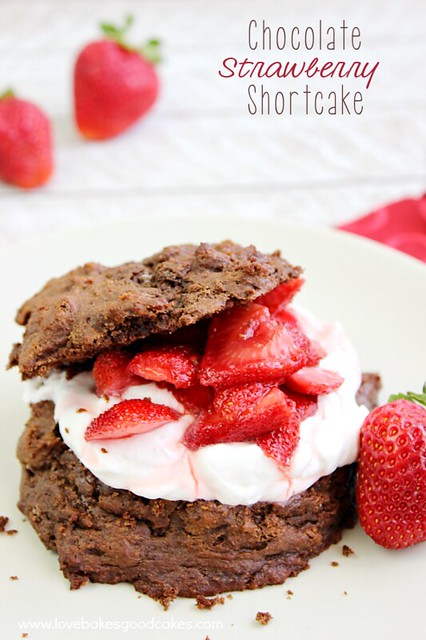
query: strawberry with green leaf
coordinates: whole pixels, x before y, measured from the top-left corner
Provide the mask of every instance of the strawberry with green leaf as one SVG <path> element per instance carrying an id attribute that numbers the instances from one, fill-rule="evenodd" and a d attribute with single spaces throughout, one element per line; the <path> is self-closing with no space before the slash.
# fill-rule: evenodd
<path id="1" fill-rule="evenodd" d="M 106 23 L 100 24 L 104 37 L 85 46 L 78 56 L 74 70 L 74 95 L 75 117 L 78 129 L 85 138 L 93 140 L 109 139 L 122 133 L 143 116 L 155 103 L 159 90 L 159 80 L 154 64 L 160 60 L 158 40 L 150 40 L 140 48 L 130 46 L 126 41 L 127 33 L 134 20 L 129 16 L 121 28 Z"/>
<path id="2" fill-rule="evenodd" d="M 367 417 L 361 429 L 361 434 L 356 493 L 360 523 L 367 534 L 377 543 L 387 548 L 397 549 L 407 547 L 426 540 L 426 384 L 422 394 L 408 393 L 391 396 L 388 403 L 373 410 Z"/>

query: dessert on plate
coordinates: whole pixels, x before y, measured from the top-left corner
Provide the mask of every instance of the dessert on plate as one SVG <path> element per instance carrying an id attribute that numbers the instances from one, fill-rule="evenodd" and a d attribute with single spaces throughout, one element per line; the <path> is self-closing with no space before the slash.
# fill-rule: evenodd
<path id="1" fill-rule="evenodd" d="M 176 596 L 214 595 L 223 591 L 250 589 L 283 582 L 307 567 L 309 560 L 340 539 L 344 528 L 355 522 L 354 473 L 361 424 L 375 401 L 380 381 L 377 375 L 362 375 L 355 352 L 339 323 L 323 322 L 293 301 L 303 282 L 302 269 L 291 265 L 276 252 L 269 255 L 228 241 L 216 244 L 170 246 L 147 259 L 110 268 L 89 263 L 51 281 L 18 311 L 17 322 L 25 327 L 23 340 L 12 349 L 10 366 L 18 366 L 25 383 L 25 398 L 32 412 L 18 447 L 22 476 L 19 505 L 47 548 L 57 551 L 61 568 L 74 589 L 88 581 L 107 583 L 130 582 L 139 591 L 166 602 Z"/>

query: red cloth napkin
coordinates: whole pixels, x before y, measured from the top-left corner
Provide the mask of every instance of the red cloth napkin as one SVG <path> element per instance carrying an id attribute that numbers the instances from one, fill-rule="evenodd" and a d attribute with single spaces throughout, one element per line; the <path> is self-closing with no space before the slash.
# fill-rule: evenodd
<path id="1" fill-rule="evenodd" d="M 418 199 L 407 199 L 392 203 L 352 222 L 338 226 L 338 228 L 381 242 L 406 253 L 416 258 L 426 262 L 426 194 Z"/>

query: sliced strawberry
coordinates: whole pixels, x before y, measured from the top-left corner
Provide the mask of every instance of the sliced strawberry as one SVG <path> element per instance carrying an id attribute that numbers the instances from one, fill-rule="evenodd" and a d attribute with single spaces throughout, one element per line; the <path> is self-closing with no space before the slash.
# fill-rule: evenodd
<path id="1" fill-rule="evenodd" d="M 286 308 L 281 307 L 276 312 L 273 317 L 284 325 L 291 334 L 295 343 L 305 350 L 307 360 L 306 362 L 306 366 L 316 366 L 322 358 L 326 355 L 326 353 L 319 343 L 309 340 L 304 333 L 296 316 Z"/>
<path id="2" fill-rule="evenodd" d="M 141 384 L 141 380 L 127 371 L 127 367 L 133 356 L 121 351 L 105 351 L 96 358 L 93 368 L 93 375 L 96 386 L 96 391 L 98 395 L 115 396 L 119 396 L 121 392 L 129 386 L 134 385 Z"/>
<path id="3" fill-rule="evenodd" d="M 215 317 L 211 322 L 205 354 L 201 362 L 199 377 L 201 384 L 217 388 L 247 384 L 253 382 L 280 383 L 289 375 L 308 363 L 309 340 L 297 329 L 291 328 L 271 317 L 269 310 L 264 306 L 254 303 L 248 305 L 236 307 Z"/>
<path id="4" fill-rule="evenodd" d="M 327 355 L 326 351 L 318 341 L 312 340 L 311 341 L 311 348 L 312 356 L 313 360 L 317 360 L 309 366 L 312 366 L 317 363 Z"/>
<path id="5" fill-rule="evenodd" d="M 281 387 L 282 390 L 286 395 L 288 397 L 295 402 L 298 415 L 301 421 L 302 421 L 311 416 L 315 415 L 318 407 L 318 400 L 317 396 L 313 395 L 307 395 L 296 392 L 284 387 Z"/>
<path id="6" fill-rule="evenodd" d="M 185 388 L 196 384 L 200 358 L 190 347 L 186 346 L 171 345 L 144 351 L 138 354 L 133 358 L 128 367 L 128 372 L 136 375 L 148 380 L 162 382 L 169 382 L 177 388 Z"/>
<path id="7" fill-rule="evenodd" d="M 240 387 L 230 388 L 218 393 L 213 405 L 202 411 L 186 431 L 183 443 L 189 448 L 194 450 L 200 447 L 218 443 L 246 441 L 254 440 L 259 435 L 266 433 L 279 426 L 287 424 L 294 419 L 296 413 L 295 404 L 282 392 L 276 387 L 271 388 L 260 384 L 253 384 Z"/>
<path id="8" fill-rule="evenodd" d="M 288 466 L 292 456 L 297 446 L 299 439 L 300 418 L 295 417 L 286 424 L 274 430 L 257 438 L 256 442 L 261 448 L 266 455 L 274 459 L 281 466 Z"/>
<path id="9" fill-rule="evenodd" d="M 212 387 L 208 387 L 197 384 L 188 388 L 178 389 L 170 386 L 169 389 L 177 399 L 189 413 L 197 414 L 203 409 L 205 409 L 212 403 L 214 395 L 214 391 Z"/>
<path id="10" fill-rule="evenodd" d="M 278 308 L 283 307 L 290 303 L 296 294 L 301 288 L 304 283 L 304 279 L 300 277 L 298 278 L 293 278 L 275 288 L 271 291 L 257 299 L 256 303 L 267 306 L 273 315 L 278 309 Z"/>
<path id="11" fill-rule="evenodd" d="M 344 380 L 337 372 L 331 371 L 317 367 L 305 367 L 299 370 L 288 377 L 285 382 L 285 387 L 303 394 L 316 395 L 320 395 L 327 394 L 339 388 Z"/>
<path id="12" fill-rule="evenodd" d="M 165 405 L 153 403 L 149 398 L 139 399 L 123 400 L 101 414 L 91 422 L 85 433 L 85 440 L 88 441 L 102 439 L 112 439 L 123 438 L 153 430 L 179 418 L 181 414 L 175 410 Z"/>
<path id="13" fill-rule="evenodd" d="M 214 400 L 214 407 L 218 414 L 225 420 L 229 422 L 243 422 L 247 420 L 252 420 L 253 415 L 257 422 L 264 419 L 260 412 L 262 408 L 266 409 L 275 405 L 279 406 L 284 401 L 280 394 L 270 394 L 275 389 L 269 385 L 258 383 L 226 388 L 216 393 Z M 264 402 L 266 397 L 270 397 L 271 402 Z"/>

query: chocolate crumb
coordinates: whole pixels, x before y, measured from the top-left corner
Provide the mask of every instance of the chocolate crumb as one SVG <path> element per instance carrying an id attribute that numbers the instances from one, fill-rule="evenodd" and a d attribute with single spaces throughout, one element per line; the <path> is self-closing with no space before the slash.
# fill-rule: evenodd
<path id="1" fill-rule="evenodd" d="M 226 595 L 226 598 L 232 600 L 233 598 L 233 597 L 232 593 L 230 593 Z"/>
<path id="2" fill-rule="evenodd" d="M 292 597 L 294 594 L 291 590 L 287 590 L 287 599 L 290 600 L 292 599 Z"/>
<path id="3" fill-rule="evenodd" d="M 347 596 L 348 594 L 349 593 L 345 590 L 344 592 L 343 590 L 343 595 Z"/>
<path id="4" fill-rule="evenodd" d="M 158 600 L 162 606 L 165 612 L 168 610 L 171 603 L 176 599 L 177 595 L 177 588 L 173 587 L 169 587 L 171 588 L 165 588 L 162 596 L 158 598 Z"/>
<path id="5" fill-rule="evenodd" d="M 18 530 L 14 529 L 9 529 L 11 530 L 7 530 L 6 533 L 9 537 L 10 536 L 14 535 L 18 533 Z"/>
<path id="6" fill-rule="evenodd" d="M 23 638 L 27 638 L 28 637 L 28 633 L 25 633 L 25 632 L 21 634 L 22 639 Z"/>
<path id="7" fill-rule="evenodd" d="M 346 557 L 351 556 L 349 555 L 354 555 L 354 551 L 347 545 L 343 545 L 342 550 L 342 555 Z"/>
<path id="8" fill-rule="evenodd" d="M 69 430 L 66 426 L 64 430 L 66 433 L 69 433 Z"/>
<path id="9" fill-rule="evenodd" d="M 0 516 L 0 533 L 4 532 L 5 530 L 5 528 L 9 520 L 10 519 L 6 516 Z"/>
<path id="10" fill-rule="evenodd" d="M 142 599 L 140 598 L 142 597 L 140 593 L 138 596 L 137 594 L 137 599 Z"/>
<path id="11" fill-rule="evenodd" d="M 196 607 L 201 610 L 207 609 L 209 610 L 218 604 L 224 604 L 225 600 L 223 596 L 216 596 L 212 598 L 209 598 L 199 594 L 196 598 Z"/>
<path id="12" fill-rule="evenodd" d="M 330 563 L 332 567 L 336 567 L 340 565 L 339 564 L 337 561 L 333 561 Z"/>
<path id="13" fill-rule="evenodd" d="M 10 580 L 16 581 L 17 579 L 18 581 L 18 576 L 10 576 Z"/>
<path id="14" fill-rule="evenodd" d="M 272 616 L 269 612 L 262 612 L 258 611 L 256 615 L 256 621 L 260 623 L 259 624 L 263 625 L 267 625 L 273 617 Z"/>
<path id="15" fill-rule="evenodd" d="M 76 413 L 83 413 L 88 411 L 84 408 L 80 408 L 76 410 Z"/>
<path id="16" fill-rule="evenodd" d="M 106 448 L 102 447 L 100 450 L 101 452 L 105 454 L 109 452 L 108 451 Z"/>

